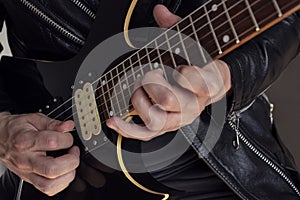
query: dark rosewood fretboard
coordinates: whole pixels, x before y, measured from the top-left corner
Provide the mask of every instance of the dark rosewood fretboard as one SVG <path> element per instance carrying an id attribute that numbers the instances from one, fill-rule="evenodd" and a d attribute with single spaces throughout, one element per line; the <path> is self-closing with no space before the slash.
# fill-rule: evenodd
<path id="1" fill-rule="evenodd" d="M 131 110 L 130 98 L 135 80 L 149 71 L 160 67 L 165 70 L 163 66 L 167 66 L 174 67 L 180 64 L 191 64 L 195 63 L 192 56 L 193 52 L 189 50 L 190 43 L 181 35 L 185 35 L 196 41 L 199 46 L 197 51 L 197 55 L 202 55 L 204 63 L 208 62 L 202 48 L 214 59 L 220 58 L 241 45 L 285 18 L 300 8 L 300 0 L 210 0 L 202 6 L 197 9 L 154 40 L 147 46 L 139 50 L 102 76 L 99 80 L 99 88 L 101 107 L 104 117 L 107 119 L 113 116 L 125 116 L 129 114 Z M 184 61 L 176 56 L 180 51 L 186 59 Z M 174 30 L 183 34 L 174 34 Z M 159 50 L 164 48 L 164 51 Z"/>

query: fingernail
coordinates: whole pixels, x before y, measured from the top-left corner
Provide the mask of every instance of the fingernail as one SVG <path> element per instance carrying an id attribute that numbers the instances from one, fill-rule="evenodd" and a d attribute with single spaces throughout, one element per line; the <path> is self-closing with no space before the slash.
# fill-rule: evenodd
<path id="1" fill-rule="evenodd" d="M 75 153 L 79 156 L 80 156 L 80 151 L 78 147 L 76 145 L 75 149 Z"/>

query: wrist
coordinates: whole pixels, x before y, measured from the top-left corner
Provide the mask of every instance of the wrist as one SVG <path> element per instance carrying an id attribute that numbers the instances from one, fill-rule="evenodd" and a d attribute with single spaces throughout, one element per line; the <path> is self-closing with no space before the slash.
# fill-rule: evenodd
<path id="1" fill-rule="evenodd" d="M 7 111 L 3 111 L 5 112 L 0 112 L 0 119 L 3 117 L 10 115 L 11 113 Z"/>
<path id="2" fill-rule="evenodd" d="M 5 152 L 6 146 L 5 148 L 6 141 L 7 143 L 8 134 L 5 127 L 7 126 L 4 124 L 8 123 L 6 122 L 7 118 L 10 114 L 10 112 L 0 112 L 0 160 L 5 157 Z"/>

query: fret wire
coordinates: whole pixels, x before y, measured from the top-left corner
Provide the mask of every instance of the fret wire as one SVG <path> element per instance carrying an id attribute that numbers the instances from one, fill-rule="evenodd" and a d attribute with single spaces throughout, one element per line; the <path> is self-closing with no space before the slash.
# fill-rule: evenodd
<path id="1" fill-rule="evenodd" d="M 190 12 L 190 16 L 198 11 L 203 7 L 212 1 L 210 0 L 208 1 L 201 6 L 197 9 L 195 10 L 191 13 Z M 95 84 L 98 80 L 99 82 L 99 80 L 101 77 L 100 78 L 95 80 L 92 84 Z M 127 59 L 131 61 L 130 58 L 131 58 L 135 55 L 132 55 Z M 187 18 L 186 16 L 184 19 L 183 17 L 183 20 Z M 118 65 L 116 66 L 115 67 L 115 68 L 119 66 Z M 200 16 L 202 17 L 200 19 L 203 17 L 205 16 Z M 161 62 L 162 64 L 163 66 L 163 62 Z M 155 42 L 157 41 L 155 40 L 154 40 Z M 172 28 L 171 26 L 170 29 Z M 160 37 L 159 35 L 158 37 Z M 163 42 L 162 44 L 164 44 Z M 157 46 L 158 48 L 158 45 Z"/>
<path id="2" fill-rule="evenodd" d="M 100 86 L 101 84 L 100 88 L 101 86 L 101 92 L 102 90 L 103 97 L 105 104 L 106 111 L 110 110 L 109 109 L 107 105 L 107 100 L 105 98 L 105 92 L 103 87 L 104 85 L 103 86 L 101 81 Z M 109 113 L 107 113 L 108 118 L 109 117 Z M 99 94 L 99 96 L 100 96 L 100 95 Z M 101 105 L 102 107 L 102 104 Z M 103 111 L 104 111 L 104 110 L 103 109 Z"/>
<path id="3" fill-rule="evenodd" d="M 244 21 L 239 22 L 242 23 Z M 232 41 L 233 41 L 233 40 L 232 39 Z M 158 48 L 157 47 L 157 49 L 158 49 Z M 160 57 L 161 57 L 161 56 L 160 55 Z"/>
<path id="4" fill-rule="evenodd" d="M 148 48 L 145 48 L 146 53 L 147 57 L 148 65 L 149 63 L 151 71 L 153 71 L 153 65 L 150 58 L 150 54 L 148 50 Z"/>
<path id="5" fill-rule="evenodd" d="M 235 28 L 232 21 L 230 16 L 226 5 L 226 1 L 222 0 L 223 7 L 225 11 L 227 19 L 228 19 L 229 23 L 235 38 L 236 38 L 236 43 L 239 43 L 240 41 Z"/>
<path id="6" fill-rule="evenodd" d="M 154 41 L 157 47 L 159 47 L 159 45 L 158 45 L 156 40 Z M 164 66 L 162 61 L 161 58 L 161 56 L 159 56 L 159 58 L 161 61 L 162 65 L 163 66 Z M 162 68 L 165 74 L 166 74 L 165 69 L 164 67 Z M 129 59 L 131 63 L 132 66 L 132 62 L 131 59 Z M 203 29 L 203 26 L 198 29 L 199 31 L 202 27 Z M 235 6 L 236 5 L 238 4 L 235 4 L 235 5 L 231 7 L 231 8 Z M 159 52 L 158 50 L 158 54 L 161 54 Z M 156 48 L 157 50 L 159 49 L 157 48 Z M 162 54 L 163 55 L 165 52 Z M 166 78 L 167 80 L 167 75 Z M 163 42 L 162 44 L 164 44 Z"/>
<path id="7" fill-rule="evenodd" d="M 117 106 L 121 112 L 121 107 L 118 100 L 117 96 L 112 94 L 111 99 L 112 102 L 110 103 L 112 104 L 111 107 L 114 115 L 116 116 L 116 112 L 117 113 L 113 103 L 113 98 L 117 99 L 116 100 Z M 112 85 L 112 90 L 115 91 L 116 91 L 116 88 L 115 90 L 114 85 Z M 114 71 L 112 70 L 111 69 L 110 73 L 112 76 L 113 77 L 114 77 L 112 73 Z M 112 79 L 112 84 L 114 81 L 113 80 L 115 79 Z M 117 69 L 119 68 L 114 68 Z"/>
<path id="8" fill-rule="evenodd" d="M 272 0 L 275 8 L 276 9 L 278 13 L 278 17 L 281 17 L 283 15 L 281 10 L 278 4 L 277 0 Z"/>
<path id="9" fill-rule="evenodd" d="M 65 104 L 71 100 L 70 98 L 69 100 L 68 100 L 65 102 L 63 103 Z M 71 114 L 70 116 L 65 119 L 67 119 L 73 116 Z M 75 105 L 73 105 L 68 109 L 70 109 Z M 51 112 L 56 112 L 54 110 Z M 104 125 L 104 122 L 100 122 L 103 123 Z M 271 17 L 270 15 L 269 19 Z M 104 112 L 100 113 L 103 114 L 103 113 Z M 75 111 L 75 113 L 76 113 L 76 112 Z M 55 118 L 56 118 L 56 117 L 55 116 Z"/>
<path id="10" fill-rule="evenodd" d="M 166 42 L 168 47 L 168 51 L 169 51 L 173 66 L 176 67 L 177 65 L 175 60 L 173 54 L 169 41 L 171 38 L 168 37 L 167 32 L 168 32 L 167 30 L 164 34 L 166 39 Z M 173 39 L 173 36 L 172 37 Z"/>
<path id="11" fill-rule="evenodd" d="M 187 61 L 189 66 L 193 65 L 192 64 L 190 60 L 189 56 L 186 50 L 186 49 L 182 36 L 182 34 L 179 29 L 179 28 L 178 24 L 176 27 L 177 31 L 179 34 L 178 33 L 180 41 L 182 47 Z"/>
<path id="12" fill-rule="evenodd" d="M 130 85 L 128 80 L 127 73 L 125 65 L 125 61 L 123 64 L 123 68 L 125 73 L 124 74 L 126 81 L 126 87 L 127 89 L 129 94 L 131 94 Z M 128 108 L 127 110 L 126 108 L 126 112 L 129 112 Z M 126 106 L 126 102 L 125 100 L 125 104 Z"/>
<path id="13" fill-rule="evenodd" d="M 233 18 L 237 17 L 243 13 L 243 12 L 248 10 L 248 8 L 247 8 L 240 10 L 238 13 L 231 17 L 231 19 L 235 19 Z M 242 0 L 243 1 L 239 1 L 234 4 L 228 9 L 226 10 L 230 10 L 237 6 L 244 1 Z M 241 34 L 239 34 L 240 38 L 242 36 L 246 33 L 249 33 L 247 32 L 251 30 L 249 29 L 246 30 L 246 31 Z M 224 45 L 221 46 L 224 47 L 231 43 L 232 41 L 232 40 L 230 41 Z M 254 2 L 250 5 L 254 5 L 259 2 L 257 1 Z M 216 28 L 217 30 L 220 26 L 224 25 L 222 24 L 217 27 Z M 208 52 L 212 55 L 215 53 L 212 52 Z M 213 19 L 216 20 L 220 15 L 215 18 Z M 204 36 L 203 37 L 203 38 L 207 36 L 209 33 Z M 239 21 L 239 25 L 240 23 L 242 21 Z M 222 13 L 220 14 L 225 14 L 223 13 Z M 203 26 L 200 28 L 201 29 Z M 264 6 L 263 8 L 265 8 Z M 219 55 L 219 52 L 218 53 Z"/>
<path id="14" fill-rule="evenodd" d="M 101 115 L 103 113 L 102 111 Z M 105 122 L 100 122 L 103 123 Z M 271 15 L 270 17 L 272 17 Z M 131 103 L 130 105 L 132 105 Z M 69 117 L 71 117 L 70 115 Z"/>
<path id="15" fill-rule="evenodd" d="M 205 63 L 207 63 L 207 59 L 205 55 L 204 54 L 203 47 L 202 49 L 201 43 L 200 41 L 194 25 L 193 20 L 190 14 L 189 19 L 190 23 L 192 27 L 194 35 L 197 41 L 197 45 L 199 49 L 204 62 Z"/>
<path id="16" fill-rule="evenodd" d="M 126 102 L 123 89 L 122 83 L 120 78 L 122 77 L 118 78 L 118 83 L 121 95 L 123 100 L 124 108 L 126 108 Z M 117 73 L 120 74 L 119 69 L 118 67 L 117 69 Z M 120 108 L 120 111 L 122 111 L 122 108 Z M 121 105 L 120 103 L 120 107 L 123 107 Z M 120 114 L 122 117 L 122 112 Z M 116 95 L 118 95 L 117 93 Z M 126 72 L 125 73 L 126 75 Z"/>
<path id="17" fill-rule="evenodd" d="M 267 21 L 271 19 L 275 16 L 278 17 L 278 15 L 276 14 L 274 15 L 270 15 L 266 18 L 260 21 L 261 23 L 262 24 Z M 247 35 L 250 30 L 251 32 L 251 28 L 248 28 L 247 30 L 240 34 L 240 36 Z M 240 23 L 243 23 L 243 21 L 240 21 Z M 213 52 L 213 54 L 218 52 L 215 52 L 217 51 Z M 228 44 L 223 45 L 225 46 Z M 231 41 L 233 41 L 232 39 Z M 229 41 L 228 43 L 230 43 Z"/>
<path id="18" fill-rule="evenodd" d="M 204 10 L 205 10 L 206 17 L 208 21 L 209 26 L 211 30 L 211 32 L 213 35 L 215 41 L 215 45 L 216 43 L 218 50 L 219 48 L 219 54 L 222 54 L 222 51 L 217 37 L 215 33 L 214 29 L 212 25 L 211 20 L 208 13 L 206 6 L 204 6 Z"/>
<path id="19" fill-rule="evenodd" d="M 212 1 L 208 1 L 205 3 L 197 9 L 196 9 L 191 13 L 187 17 L 183 18 L 183 20 L 188 17 L 189 17 L 193 14 L 197 12 L 203 7 Z M 55 112 L 55 111 L 63 106 L 69 101 L 73 99 L 73 97 L 71 98 L 70 99 L 66 101 L 61 105 L 52 111 L 52 113 Z M 98 82 L 102 77 L 99 77 L 99 78 L 95 80 L 92 84 L 94 84 Z M 116 67 L 118 67 L 117 65 Z"/>
<path id="20" fill-rule="evenodd" d="M 155 39 L 154 43 L 155 41 L 157 48 L 159 45 L 157 45 L 157 41 Z M 198 29 L 199 31 L 202 27 L 203 29 L 203 26 Z M 158 57 L 161 59 L 161 56 Z M 162 66 L 163 64 L 161 60 Z M 231 8 L 234 7 L 233 5 Z M 159 51 L 158 54 L 160 54 Z M 235 5 L 237 5 L 236 3 Z M 223 13 L 222 12 L 222 14 L 223 14 Z M 163 43 L 162 42 L 162 44 L 163 44 Z M 162 45 L 160 45 L 160 46 L 161 46 Z M 158 48 L 157 49 L 158 51 Z M 163 55 L 163 54 L 162 53 L 162 55 Z M 131 61 L 131 60 L 130 59 L 130 61 Z M 163 67 L 163 69 L 164 69 L 164 68 Z"/>
<path id="21" fill-rule="evenodd" d="M 250 29 L 249 28 L 249 30 L 250 30 Z M 130 103 L 130 105 L 131 105 L 131 104 Z"/>
<path id="22" fill-rule="evenodd" d="M 140 51 L 136 53 L 138 61 L 139 67 L 139 71 L 141 71 L 141 76 L 144 76 L 144 72 L 142 66 L 143 66 L 141 62 L 141 59 L 139 53 Z"/>
<path id="23" fill-rule="evenodd" d="M 135 73 L 133 64 L 131 59 L 129 59 L 130 64 L 132 73 L 132 76 L 134 80 L 135 83 L 136 80 Z M 132 94 L 131 93 L 131 95 L 132 95 Z"/>
<path id="24" fill-rule="evenodd" d="M 73 104 L 72 107 L 74 106 Z M 99 80 L 99 79 L 98 78 L 98 80 Z M 66 102 L 65 101 L 65 103 L 66 103 Z"/>
<path id="25" fill-rule="evenodd" d="M 161 58 L 161 56 L 158 57 Z M 232 39 L 231 41 L 233 41 Z M 242 21 L 241 22 L 242 24 Z M 156 42 L 156 41 L 155 40 L 155 42 Z M 157 47 L 157 49 L 158 49 L 158 48 Z"/>
<path id="26" fill-rule="evenodd" d="M 158 41 L 154 40 L 155 48 L 157 52 L 161 66 L 162 70 L 163 70 L 163 74 L 164 74 L 167 81 L 168 81 L 167 73 L 166 73 L 164 65 L 161 54 L 160 53 L 157 42 Z"/>
<path id="27" fill-rule="evenodd" d="M 252 10 L 251 5 L 250 5 L 248 0 L 245 0 L 245 2 L 246 4 L 251 17 L 256 28 L 256 31 L 259 31 L 260 29 L 259 25 L 258 24 L 254 14 Z"/>
<path id="28" fill-rule="evenodd" d="M 104 85 L 106 87 L 106 91 L 104 91 L 104 95 L 106 95 L 107 93 L 108 99 L 109 102 L 111 99 L 110 90 L 108 86 L 108 83 L 107 76 L 105 76 L 105 80 Z M 112 109 L 112 105 L 111 104 L 110 107 L 107 106 L 108 111 L 107 109 L 108 115 L 109 116 L 111 116 L 110 110 Z M 106 106 L 107 105 L 107 101 L 105 101 Z"/>
<path id="29" fill-rule="evenodd" d="M 234 4 L 228 9 L 226 10 L 230 10 L 232 9 L 244 1 L 242 0 L 237 1 L 235 4 Z M 218 16 L 213 19 L 212 22 L 219 18 L 223 13 L 224 15 L 224 12 L 221 12 Z M 208 26 L 208 23 L 203 25 L 199 28 L 198 27 L 198 31 L 205 27 L 207 24 Z M 207 37 L 210 33 L 210 32 L 205 35 L 201 37 L 203 38 Z M 239 12 L 240 13 L 242 13 L 248 9 L 244 9 Z M 239 15 L 237 14 L 233 16 L 232 19 L 233 19 L 237 16 Z M 214 29 L 218 29 L 220 26 L 219 24 L 219 26 Z M 198 20 L 194 21 L 196 22 L 200 20 L 199 18 Z M 220 5 L 221 4 L 217 5 L 220 6 Z M 226 1 L 228 0 L 224 0 Z M 221 25 L 223 25 L 222 23 Z"/>

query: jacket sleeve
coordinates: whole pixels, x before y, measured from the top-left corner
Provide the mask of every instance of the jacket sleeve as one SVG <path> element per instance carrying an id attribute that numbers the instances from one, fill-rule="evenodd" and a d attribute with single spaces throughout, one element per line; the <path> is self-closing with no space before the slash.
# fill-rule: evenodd
<path id="1" fill-rule="evenodd" d="M 300 12 L 293 14 L 281 22 L 276 25 L 255 38 L 251 40 L 222 58 L 228 65 L 231 71 L 232 87 L 231 93 L 230 95 L 231 111 L 236 111 L 245 108 L 253 102 L 257 96 L 264 92 L 280 75 L 284 71 L 291 60 L 299 53 L 300 33 Z"/>

